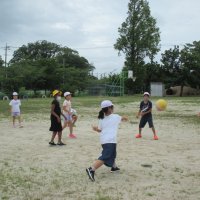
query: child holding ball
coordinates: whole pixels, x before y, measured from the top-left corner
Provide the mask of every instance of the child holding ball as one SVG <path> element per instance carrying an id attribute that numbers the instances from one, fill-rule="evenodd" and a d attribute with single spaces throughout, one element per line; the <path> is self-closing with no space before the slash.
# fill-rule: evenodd
<path id="1" fill-rule="evenodd" d="M 16 127 L 15 122 L 18 117 L 19 124 L 20 129 L 21 128 L 23 127 L 21 123 L 22 123 L 21 116 L 20 108 L 21 104 L 21 102 L 18 98 L 18 94 L 17 92 L 13 92 L 13 98 L 10 102 L 9 104 L 11 108 L 11 113 L 13 120 L 13 125 L 14 129 Z"/>
<path id="2" fill-rule="evenodd" d="M 95 176 L 95 171 L 104 164 L 105 165 L 111 168 L 111 172 L 117 171 L 120 170 L 117 166 L 115 161 L 116 157 L 117 135 L 117 130 L 119 125 L 121 121 L 126 121 L 129 119 L 126 117 L 122 117 L 117 114 L 113 114 L 114 108 L 114 106 L 112 102 L 108 100 L 106 100 L 101 103 L 101 110 L 98 117 L 99 119 L 99 127 L 95 126 L 94 125 L 93 130 L 99 133 L 100 133 L 100 141 L 103 149 L 102 152 L 101 156 L 96 160 L 92 166 L 92 167 L 87 168 L 86 171 L 91 181 L 95 181 L 94 174 Z"/>
<path id="3" fill-rule="evenodd" d="M 150 128 L 151 128 L 153 132 L 154 136 L 154 140 L 158 140 L 158 135 L 157 137 L 156 132 L 153 124 L 152 111 L 152 103 L 149 99 L 150 95 L 148 92 L 145 92 L 143 95 L 143 100 L 140 104 L 140 108 L 138 113 L 136 117 L 139 118 L 141 115 L 141 119 L 139 125 L 139 134 L 136 135 L 136 138 L 141 138 L 142 136 L 142 130 L 145 126 L 148 121 L 149 127 Z"/>
<path id="4" fill-rule="evenodd" d="M 64 95 L 65 99 L 63 103 L 63 114 L 65 117 L 65 121 L 63 126 L 63 130 L 68 126 L 69 126 L 70 134 L 69 133 L 69 138 L 74 139 L 76 139 L 77 138 L 75 134 L 73 134 L 73 125 L 74 127 L 73 120 L 73 114 L 72 110 L 73 111 L 71 107 L 71 93 L 69 92 L 65 92 Z"/>
<path id="5" fill-rule="evenodd" d="M 49 130 L 53 132 L 52 133 L 51 141 L 48 143 L 52 146 L 56 145 L 54 142 L 54 140 L 57 134 L 58 134 L 58 141 L 57 145 L 62 146 L 62 145 L 66 145 L 61 141 L 62 136 L 62 132 L 61 115 L 62 115 L 60 105 L 61 96 L 61 92 L 58 90 L 54 90 L 52 94 L 53 94 L 54 99 L 51 104 L 51 126 Z"/>

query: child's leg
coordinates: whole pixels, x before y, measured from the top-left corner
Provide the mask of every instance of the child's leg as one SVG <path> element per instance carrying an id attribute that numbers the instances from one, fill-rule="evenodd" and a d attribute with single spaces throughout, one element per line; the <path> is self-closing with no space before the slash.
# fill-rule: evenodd
<path id="1" fill-rule="evenodd" d="M 78 116 L 74 115 L 73 118 L 73 126 L 75 124 L 78 118 Z"/>
<path id="2" fill-rule="evenodd" d="M 139 134 L 137 135 L 141 136 L 142 132 L 142 128 L 144 128 L 147 122 L 147 119 L 143 117 L 142 117 L 139 124 Z"/>
<path id="3" fill-rule="evenodd" d="M 153 125 L 152 130 L 155 137 L 156 133 L 154 126 Z"/>
<path id="4" fill-rule="evenodd" d="M 92 168 L 93 172 L 94 171 L 101 167 L 104 163 L 104 161 L 100 160 L 96 160 L 93 165 Z"/>
<path id="5" fill-rule="evenodd" d="M 52 135 L 51 142 L 54 142 L 54 140 L 56 136 L 57 132 L 53 132 Z"/>
<path id="6" fill-rule="evenodd" d="M 20 114 L 18 117 L 19 126 L 22 127 L 22 123 L 21 125 L 22 121 L 21 116 Z"/>
<path id="7" fill-rule="evenodd" d="M 61 132 L 58 132 L 58 143 L 61 143 L 62 134 L 62 130 Z"/>
<path id="8" fill-rule="evenodd" d="M 148 120 L 149 126 L 151 128 L 154 135 L 155 136 L 156 136 L 156 132 L 154 126 L 152 117 L 151 116 Z"/>
<path id="9" fill-rule="evenodd" d="M 71 120 L 67 123 L 69 123 L 69 126 L 70 134 L 73 134 L 73 124 Z"/>
<path id="10" fill-rule="evenodd" d="M 62 128 L 63 131 L 68 125 L 68 121 L 66 120 L 65 119 L 64 124 Z"/>
<path id="11" fill-rule="evenodd" d="M 12 117 L 13 121 L 13 125 L 15 128 L 15 121 L 16 117 L 14 116 Z"/>
<path id="12" fill-rule="evenodd" d="M 117 167 L 115 160 L 112 167 L 115 168 Z"/>

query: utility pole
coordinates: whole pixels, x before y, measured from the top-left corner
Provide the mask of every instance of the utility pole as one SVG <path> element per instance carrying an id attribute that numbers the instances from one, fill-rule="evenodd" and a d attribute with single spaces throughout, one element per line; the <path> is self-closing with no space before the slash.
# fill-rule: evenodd
<path id="1" fill-rule="evenodd" d="M 9 49 L 10 51 L 10 46 L 6 45 L 8 44 L 6 42 L 5 51 L 5 76 L 7 79 L 7 68 L 6 70 L 7 66 L 7 53 Z"/>

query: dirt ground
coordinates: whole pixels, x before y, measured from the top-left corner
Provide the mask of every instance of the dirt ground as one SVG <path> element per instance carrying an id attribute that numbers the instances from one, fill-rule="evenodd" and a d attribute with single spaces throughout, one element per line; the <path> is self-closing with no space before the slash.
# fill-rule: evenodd
<path id="1" fill-rule="evenodd" d="M 195 116 L 199 105 L 191 104 L 178 104 L 174 101 L 168 106 L 168 110 L 164 112 L 159 112 L 154 109 L 154 122 L 159 138 L 158 142 L 153 140 L 152 133 L 147 127 L 143 130 L 143 139 L 135 139 L 138 127 L 138 121 L 135 117 L 138 105 L 134 103 L 130 103 L 126 105 L 122 104 L 116 107 L 116 113 L 125 114 L 130 116 L 130 122 L 122 123 L 118 132 L 117 163 L 121 170 L 119 173 L 110 173 L 110 169 L 104 166 L 96 171 L 96 182 L 91 182 L 86 175 L 85 169 L 90 166 L 99 155 L 101 150 L 98 133 L 91 131 L 91 125 L 97 123 L 96 117 L 98 109 L 76 108 L 79 113 L 79 120 L 74 131 L 78 138 L 73 140 L 67 138 L 68 130 L 63 131 L 63 140 L 68 145 L 61 147 L 50 147 L 48 144 L 51 134 L 48 130 L 50 125 L 49 116 L 45 114 L 35 115 L 24 115 L 24 128 L 13 128 L 11 123 L 8 119 L 0 120 L 0 199 L 16 199 L 45 200 L 50 199 L 57 200 L 69 200 L 73 199 L 78 200 L 166 200 L 200 200 L 200 120 Z M 149 165 L 152 167 L 145 167 L 142 165 Z"/>

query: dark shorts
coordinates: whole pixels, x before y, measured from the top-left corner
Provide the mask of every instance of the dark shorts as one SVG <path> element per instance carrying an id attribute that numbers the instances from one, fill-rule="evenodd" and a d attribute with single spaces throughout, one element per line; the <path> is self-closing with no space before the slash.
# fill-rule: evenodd
<path id="1" fill-rule="evenodd" d="M 142 117 L 140 121 L 139 128 L 144 128 L 147 122 L 148 122 L 149 126 L 149 128 L 153 128 L 154 127 L 153 123 L 153 119 L 152 116 L 146 116 Z"/>
<path id="2" fill-rule="evenodd" d="M 116 145 L 118 144 L 112 143 L 106 143 L 108 144 L 103 144 L 102 147 L 103 148 L 101 156 L 97 159 L 100 160 L 104 161 L 104 164 L 109 167 L 112 167 L 115 161 L 116 155 L 117 155 L 116 150 Z"/>

